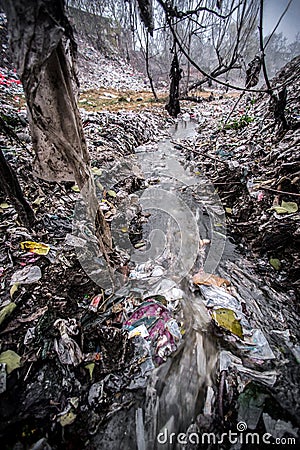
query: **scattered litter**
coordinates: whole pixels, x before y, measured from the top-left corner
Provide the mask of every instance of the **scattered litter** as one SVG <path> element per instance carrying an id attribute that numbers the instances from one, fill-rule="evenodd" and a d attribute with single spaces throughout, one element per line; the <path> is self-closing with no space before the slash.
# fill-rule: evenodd
<path id="1" fill-rule="evenodd" d="M 242 311 L 241 305 L 237 298 L 233 296 L 223 289 L 219 287 L 215 286 L 200 286 L 201 293 L 204 297 L 204 302 L 207 308 L 222 307 L 232 309 L 236 312 Z"/>
<path id="2" fill-rule="evenodd" d="M 177 348 L 177 344 L 181 338 L 180 330 L 176 320 L 172 319 L 171 313 L 163 304 L 153 300 L 150 298 L 145 301 L 138 307 L 124 324 L 125 328 L 131 332 L 137 329 L 137 327 L 144 326 L 148 333 L 147 337 L 151 342 L 155 359 L 159 363 L 165 360 Z"/>
<path id="3" fill-rule="evenodd" d="M 251 336 L 247 336 L 247 338 L 244 344 L 236 343 L 236 345 L 242 352 L 247 352 L 252 359 L 264 360 L 268 360 L 275 359 L 275 356 L 266 338 L 263 333 L 260 329 L 255 329 L 251 331 Z"/>
<path id="4" fill-rule="evenodd" d="M 272 387 L 276 382 L 278 375 L 276 371 L 265 371 L 261 372 L 248 368 L 243 365 L 242 360 L 228 351 L 222 350 L 220 353 L 219 358 L 220 372 L 227 371 L 231 368 L 235 368 L 240 374 L 244 376 L 249 380 L 254 380 L 267 386 Z"/>

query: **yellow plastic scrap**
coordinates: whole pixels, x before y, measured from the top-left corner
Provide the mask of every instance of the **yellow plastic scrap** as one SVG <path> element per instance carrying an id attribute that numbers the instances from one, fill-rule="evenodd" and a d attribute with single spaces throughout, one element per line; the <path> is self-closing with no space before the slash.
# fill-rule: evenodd
<path id="1" fill-rule="evenodd" d="M 231 285 L 229 281 L 216 275 L 207 273 L 200 271 L 193 276 L 193 283 L 197 285 L 217 286 L 218 287 L 227 286 Z"/>
<path id="2" fill-rule="evenodd" d="M 9 374 L 14 370 L 20 367 L 20 356 L 12 350 L 8 350 L 3 352 L 0 354 L 0 364 L 6 363 L 6 368 L 7 374 Z"/>
<path id="3" fill-rule="evenodd" d="M 46 244 L 34 242 L 32 241 L 25 241 L 20 243 L 21 249 L 30 252 L 35 253 L 39 255 L 47 255 L 50 249 L 50 246 Z"/>
<path id="4" fill-rule="evenodd" d="M 95 367 L 95 363 L 91 363 L 89 365 L 88 363 L 85 367 L 89 372 L 90 378 L 91 382 L 93 378 L 93 372 Z"/>
<path id="5" fill-rule="evenodd" d="M 212 316 L 215 321 L 219 326 L 224 328 L 228 330 L 233 334 L 237 336 L 242 339 L 244 338 L 243 333 L 242 327 L 234 311 L 226 308 L 220 308 L 218 309 L 213 311 Z"/>

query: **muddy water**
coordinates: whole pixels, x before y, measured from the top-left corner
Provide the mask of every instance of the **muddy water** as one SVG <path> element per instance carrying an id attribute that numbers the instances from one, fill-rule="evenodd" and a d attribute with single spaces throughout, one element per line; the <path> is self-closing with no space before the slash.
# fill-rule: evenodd
<path id="1" fill-rule="evenodd" d="M 93 440 L 95 447 L 132 449 L 183 448 L 180 444 L 170 443 L 159 444 L 156 437 L 163 431 L 168 434 L 186 432 L 197 416 L 209 417 L 213 403 L 211 399 L 212 387 L 216 386 L 219 365 L 218 358 L 222 345 L 210 332 L 210 318 L 200 292 L 191 291 L 190 275 L 201 268 L 210 273 L 215 273 L 230 281 L 239 301 L 244 303 L 251 318 L 251 327 L 261 329 L 272 348 L 275 358 L 269 368 L 277 371 L 278 381 L 271 391 L 283 408 L 280 418 L 285 419 L 284 409 L 294 411 L 295 421 L 299 415 L 299 366 L 297 362 L 299 349 L 293 341 L 298 330 L 296 313 L 288 306 L 290 302 L 289 293 L 278 293 L 259 279 L 252 262 L 248 261 L 235 246 L 226 230 L 224 211 L 213 186 L 202 175 L 190 172 L 173 142 L 193 137 L 196 125 L 192 122 L 182 122 L 171 130 L 171 139 L 164 139 L 155 144 L 138 148 L 136 152 L 137 161 L 150 184 L 140 197 L 140 203 L 151 215 L 144 227 L 144 237 L 147 243 L 146 249 L 134 250 L 131 257 L 136 264 L 151 263 L 158 266 L 163 272 L 159 279 L 147 278 L 132 280 L 126 289 L 139 289 L 145 296 L 151 293 L 163 294 L 175 286 L 183 289 L 182 318 L 186 332 L 182 343 L 175 354 L 153 372 L 150 378 L 145 399 L 140 399 L 140 407 L 133 406 L 129 411 L 117 413 Z M 204 247 L 200 245 L 205 238 L 211 243 Z M 291 332 L 291 339 L 287 337 L 287 329 Z"/>

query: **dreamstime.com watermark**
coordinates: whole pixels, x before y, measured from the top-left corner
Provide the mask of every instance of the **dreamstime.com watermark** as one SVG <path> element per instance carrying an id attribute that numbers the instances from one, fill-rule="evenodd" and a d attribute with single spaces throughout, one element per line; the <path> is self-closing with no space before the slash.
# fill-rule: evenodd
<path id="1" fill-rule="evenodd" d="M 237 431 L 230 430 L 219 435 L 215 433 L 202 433 L 192 432 L 188 434 L 184 433 L 169 433 L 166 427 L 157 436 L 157 441 L 159 445 L 170 444 L 177 444 L 184 445 L 191 444 L 202 445 L 223 444 L 227 443 L 234 444 L 268 445 L 296 445 L 296 437 L 274 437 L 269 433 L 265 433 L 261 435 L 255 432 L 247 432 L 247 423 L 240 421 L 237 425 Z"/>

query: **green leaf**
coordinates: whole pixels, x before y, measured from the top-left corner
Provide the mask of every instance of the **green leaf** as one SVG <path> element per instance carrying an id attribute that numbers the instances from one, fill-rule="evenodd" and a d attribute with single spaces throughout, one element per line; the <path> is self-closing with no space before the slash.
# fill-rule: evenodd
<path id="1" fill-rule="evenodd" d="M 281 263 L 279 259 L 275 258 L 273 258 L 271 257 L 269 261 L 269 262 L 275 270 L 280 270 L 281 266 Z"/>
<path id="2" fill-rule="evenodd" d="M 103 191 L 104 187 L 99 181 L 96 181 L 96 186 L 102 191 Z"/>
<path id="3" fill-rule="evenodd" d="M 44 199 L 44 197 L 37 197 L 33 202 L 32 204 L 35 205 L 39 206 L 42 202 Z"/>
<path id="4" fill-rule="evenodd" d="M 275 210 L 276 212 L 276 213 L 280 214 L 284 214 L 288 212 L 287 211 L 286 208 L 284 208 L 280 206 L 273 206 L 269 209 L 271 210 Z"/>
<path id="5" fill-rule="evenodd" d="M 232 214 L 232 208 L 225 208 L 226 213 L 228 214 Z"/>
<path id="6" fill-rule="evenodd" d="M 102 170 L 96 167 L 92 167 L 91 170 L 94 175 L 96 175 L 100 176 L 102 174 Z"/>
<path id="7" fill-rule="evenodd" d="M 17 305 L 13 302 L 10 303 L 2 308 L 0 311 L 0 323 L 1 325 L 3 321 L 12 314 Z"/>
<path id="8" fill-rule="evenodd" d="M 113 190 L 108 190 L 107 193 L 110 197 L 114 197 L 114 199 L 117 195 L 115 191 Z"/>
<path id="9" fill-rule="evenodd" d="M 90 379 L 92 382 L 93 372 L 95 367 L 95 363 L 91 363 L 89 364 L 88 364 L 84 367 L 89 371 Z"/>
<path id="10" fill-rule="evenodd" d="M 293 202 L 286 202 L 282 201 L 281 206 L 273 206 L 269 209 L 271 210 L 275 210 L 278 214 L 289 214 L 294 213 L 298 211 L 298 207 L 297 203 Z"/>
<path id="11" fill-rule="evenodd" d="M 75 184 L 75 185 L 70 188 L 75 192 L 80 192 L 80 191 L 79 187 Z"/>

